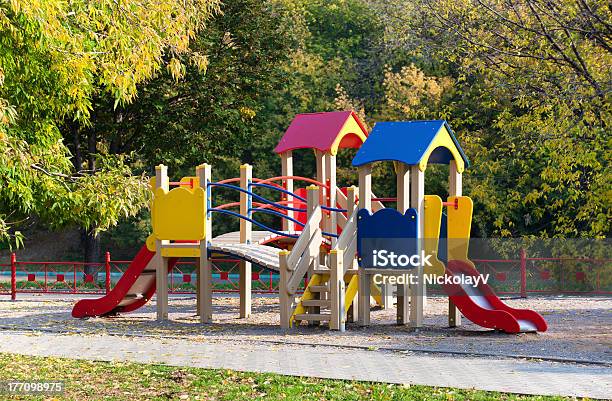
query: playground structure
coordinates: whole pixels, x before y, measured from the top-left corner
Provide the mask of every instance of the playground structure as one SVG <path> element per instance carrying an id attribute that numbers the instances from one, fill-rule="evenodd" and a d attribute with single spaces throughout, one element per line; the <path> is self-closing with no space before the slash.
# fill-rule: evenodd
<path id="1" fill-rule="evenodd" d="M 397 322 L 417 328 L 423 326 L 424 274 L 460 276 L 478 274 L 467 257 L 473 202 L 462 194 L 461 176 L 469 163 L 447 123 L 443 121 L 377 123 L 370 135 L 354 112 L 305 113 L 297 115 L 274 151 L 281 157 L 282 176 L 265 179 L 253 178 L 251 165 L 241 165 L 240 177 L 214 182 L 209 164 L 198 165 L 194 176 L 170 183 L 165 166 L 158 166 L 150 184 L 154 194 L 151 209 L 153 232 L 112 291 L 100 299 L 79 301 L 72 310 L 75 317 L 99 316 L 132 311 L 145 304 L 157 291 L 157 319 L 168 319 L 168 297 L 167 274 L 179 258 L 195 258 L 197 262 L 197 312 L 201 323 L 212 321 L 212 287 L 211 256 L 221 254 L 240 259 L 240 318 L 251 315 L 251 263 L 279 272 L 280 323 L 284 329 L 304 321 L 314 324 L 328 321 L 330 329 L 344 330 L 346 321 L 358 321 L 360 325 L 369 325 L 371 296 L 382 306 L 389 306 L 390 287 L 385 285 L 380 288 L 372 283 L 372 275 L 416 274 L 417 283 L 397 286 Z M 510 332 L 546 330 L 546 323 L 536 312 L 511 309 L 501 302 L 485 283 L 476 288 L 449 287 L 449 327 L 460 325 L 460 311 L 472 321 L 483 326 Z M 369 238 L 384 242 L 399 238 L 410 238 L 410 250 L 418 254 L 423 250 L 433 256 L 433 265 L 409 270 L 372 268 L 364 259 L 363 245 Z M 397 198 L 376 198 L 372 192 L 371 177 L 372 163 L 392 160 L 397 176 Z M 448 202 L 424 192 L 425 171 L 428 163 L 450 164 Z M 353 164 L 359 171 L 359 186 L 340 189 L 336 180 L 336 154 L 342 148 L 358 148 Z M 316 178 L 293 176 L 293 150 L 313 149 L 316 157 Z M 216 213 L 240 218 L 240 231 L 212 237 L 212 217 Z M 239 191 L 241 201 L 214 206 L 212 192 L 220 189 Z M 253 217 L 260 212 L 282 218 L 282 227 L 277 229 L 266 226 Z M 280 201 L 274 201 L 255 193 L 258 187 L 280 193 Z M 395 201 L 397 210 L 386 208 L 381 201 Z M 311 185 L 295 190 L 295 184 L 300 181 Z M 306 287 L 300 297 L 297 291 L 304 282 Z M 443 206 L 448 206 L 448 217 L 442 215 Z M 444 249 L 440 236 L 446 237 Z"/>

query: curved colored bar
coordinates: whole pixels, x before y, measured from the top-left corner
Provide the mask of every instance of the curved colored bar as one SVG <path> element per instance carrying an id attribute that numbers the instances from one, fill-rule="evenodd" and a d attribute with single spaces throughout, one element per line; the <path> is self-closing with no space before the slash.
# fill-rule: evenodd
<path id="1" fill-rule="evenodd" d="M 281 236 L 292 238 L 297 238 L 300 236 L 282 232 L 271 228 L 246 216 L 240 214 L 229 210 L 211 208 L 208 212 L 215 212 L 229 215 L 243 219 L 252 223 L 265 230 Z"/>
<path id="2" fill-rule="evenodd" d="M 261 183 L 250 183 L 251 186 L 254 186 L 263 187 L 275 190 L 286 194 L 303 202 L 307 202 L 308 201 L 304 198 L 295 194 L 295 193 L 288 191 L 282 188 L 279 188 L 275 186 L 267 184 Z"/>
<path id="3" fill-rule="evenodd" d="M 267 209 L 259 208 L 252 208 L 248 210 L 251 212 L 260 212 L 268 214 L 275 215 L 290 221 L 300 226 L 304 228 L 305 224 L 300 222 L 297 220 L 277 211 Z"/>
<path id="4" fill-rule="evenodd" d="M 342 209 L 325 206 L 321 205 L 321 209 L 328 211 L 337 212 L 347 212 L 347 210 L 346 209 Z"/>
<path id="5" fill-rule="evenodd" d="M 299 176 L 276 176 L 278 177 L 267 178 L 269 179 L 260 180 L 259 183 L 265 184 L 270 183 L 274 181 L 277 181 L 287 179 L 291 179 L 297 181 L 302 181 L 322 187 L 329 189 L 329 186 L 323 183 L 313 179 L 305 177 Z"/>
<path id="6" fill-rule="evenodd" d="M 237 190 L 251 196 L 256 199 L 280 209 L 301 212 L 306 212 L 307 210 L 305 209 L 286 206 L 270 200 L 240 187 L 234 185 L 218 183 L 209 183 L 208 186 L 217 186 Z"/>

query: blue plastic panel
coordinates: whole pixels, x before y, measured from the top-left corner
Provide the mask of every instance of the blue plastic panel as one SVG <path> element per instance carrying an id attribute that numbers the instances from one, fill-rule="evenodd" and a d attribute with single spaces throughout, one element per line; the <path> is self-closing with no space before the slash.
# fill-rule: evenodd
<path id="1" fill-rule="evenodd" d="M 374 251 L 386 250 L 388 252 L 393 252 L 397 255 L 415 255 L 417 251 L 417 246 L 418 218 L 416 209 L 413 208 L 409 209 L 403 214 L 394 209 L 386 208 L 372 214 L 366 209 L 362 209 L 358 211 L 357 234 L 357 245 L 360 267 L 371 268 L 402 268 L 404 267 L 381 266 L 374 266 Z"/>

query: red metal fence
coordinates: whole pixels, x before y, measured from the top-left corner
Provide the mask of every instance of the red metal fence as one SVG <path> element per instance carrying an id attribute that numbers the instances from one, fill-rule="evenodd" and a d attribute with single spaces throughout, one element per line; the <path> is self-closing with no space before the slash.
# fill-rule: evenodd
<path id="1" fill-rule="evenodd" d="M 611 259 L 570 258 L 542 258 L 528 257 L 525 252 L 521 251 L 518 259 L 479 259 L 473 260 L 480 273 L 490 275 L 489 283 L 500 294 L 513 294 L 525 297 L 529 294 L 556 294 L 560 293 L 593 295 L 597 294 L 608 295 L 612 294 Z M 15 254 L 11 254 L 10 263 L 0 264 L 0 294 L 10 295 L 13 300 L 18 293 L 93 294 L 102 294 L 110 292 L 131 261 L 114 261 L 107 251 L 104 263 L 64 262 L 42 262 L 18 261 Z M 238 292 L 239 272 L 239 259 L 213 259 L 213 290 L 217 292 Z M 179 262 L 169 274 L 169 293 L 174 294 L 195 294 L 196 284 L 196 262 Z M 278 287 L 279 273 L 253 266 L 252 279 L 253 292 L 264 293 L 277 293 Z"/>

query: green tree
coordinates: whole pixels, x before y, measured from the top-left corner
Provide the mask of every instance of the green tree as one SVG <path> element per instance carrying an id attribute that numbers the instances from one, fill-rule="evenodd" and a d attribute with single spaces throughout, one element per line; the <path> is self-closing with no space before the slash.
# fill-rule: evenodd
<path id="1" fill-rule="evenodd" d="M 137 94 L 137 84 L 151 78 L 165 65 L 175 78 L 181 77 L 185 69 L 179 58 L 188 52 L 189 42 L 218 8 L 217 0 L 157 1 L 76 1 L 66 2 L 57 0 L 0 2 L 0 240 L 20 243 L 19 228 L 35 219 L 53 227 L 71 224 L 103 230 L 113 225 L 123 216 L 133 215 L 146 205 L 147 193 L 143 176 L 132 176 L 125 157 L 108 155 L 104 148 L 90 149 L 91 161 L 95 160 L 95 175 L 83 164 L 74 161 L 62 138 L 62 130 L 88 130 L 97 122 L 90 117 L 95 98 L 109 97 L 115 106 L 131 102 Z M 206 56 L 192 52 L 190 61 L 201 68 L 206 66 Z"/>
<path id="2" fill-rule="evenodd" d="M 453 95 L 445 100 L 439 108 L 459 133 L 474 163 L 466 177 L 466 187 L 478 203 L 476 221 L 481 234 L 601 237 L 609 234 L 611 187 L 609 139 L 611 73 L 610 10 L 605 1 L 487 0 L 448 1 L 444 0 L 423 0 L 411 3 L 386 1 L 381 8 L 389 18 L 388 39 L 397 49 L 434 62 L 420 62 L 430 73 L 443 71 L 453 79 Z"/>

